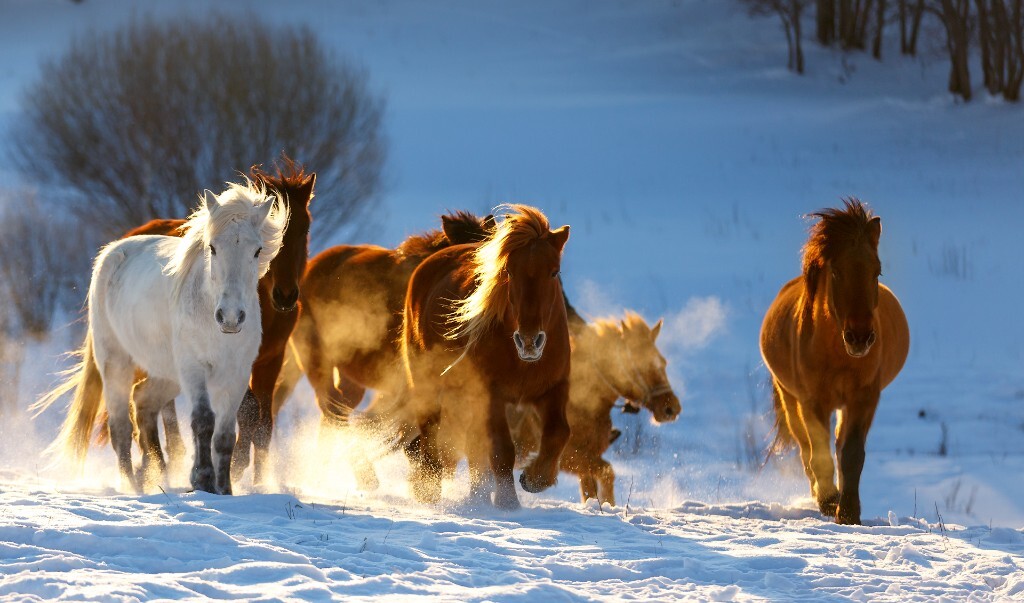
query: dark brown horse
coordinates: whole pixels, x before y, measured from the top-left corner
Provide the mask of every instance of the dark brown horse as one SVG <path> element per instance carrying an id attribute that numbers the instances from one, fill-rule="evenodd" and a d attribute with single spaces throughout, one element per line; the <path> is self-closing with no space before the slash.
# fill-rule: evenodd
<path id="1" fill-rule="evenodd" d="M 237 477 L 249 464 L 250 446 L 255 445 L 254 483 L 262 483 L 273 426 L 271 407 L 273 392 L 289 338 L 298 317 L 299 280 L 305 269 L 308 253 L 308 236 L 311 219 L 308 207 L 313 195 L 316 176 L 284 155 L 274 175 L 254 166 L 250 171 L 251 178 L 269 189 L 278 191 L 289 207 L 290 214 L 281 250 L 271 263 L 269 271 L 259 282 L 258 292 L 261 312 L 262 338 L 258 354 L 253 366 L 249 389 L 238 411 L 238 439 L 233 453 L 231 473 Z M 183 457 L 184 449 L 172 399 L 161 410 L 165 428 L 168 456 L 173 463 Z M 124 236 L 143 235 L 181 235 L 180 228 L 185 220 L 160 219 L 152 221 L 129 232 Z M 97 420 L 105 428 L 107 418 L 104 412 Z M 156 434 L 150 434 L 150 441 L 156 441 Z"/>
<path id="2" fill-rule="evenodd" d="M 519 479 L 525 490 L 536 493 L 556 483 L 559 458 L 570 433 L 565 411 L 569 392 L 570 349 L 566 310 L 559 277 L 561 253 L 570 233 L 567 226 L 551 231 L 547 218 L 535 208 L 515 204 L 488 240 L 480 244 L 455 246 L 435 253 L 418 266 L 410 279 L 403 318 L 402 349 L 411 387 L 400 411 L 419 433 L 410 480 L 417 498 L 429 503 L 440 499 L 442 475 L 463 455 L 469 460 L 472 496 L 483 497 L 494 491 L 494 505 L 511 510 L 520 506 L 513 479 L 515 451 L 507 420 L 506 404 L 536 404 L 543 420 L 543 433 L 539 453 Z"/>
<path id="3" fill-rule="evenodd" d="M 288 359 L 275 395 L 274 410 L 275 416 L 304 371 L 312 386 L 325 425 L 344 425 L 351 411 L 360 403 L 367 388 L 374 389 L 378 394 L 393 395 L 406 386 L 398 345 L 405 294 L 412 271 L 428 256 L 453 244 L 477 242 L 487 238 L 494 226 L 493 216 L 479 218 L 466 211 L 442 216 L 442 229 L 411 236 L 394 250 L 372 245 L 341 245 L 325 250 L 311 259 L 302 281 L 299 322 L 290 340 L 296 358 Z"/>
<path id="4" fill-rule="evenodd" d="M 560 470 L 579 476 L 582 502 L 592 498 L 615 505 L 614 483 L 615 473 L 609 462 L 601 457 L 614 439 L 611 414 L 616 401 L 621 397 L 627 400 L 627 408 L 647 408 L 658 423 L 673 421 L 679 416 L 681 405 L 669 382 L 666 371 L 667 362 L 657 348 L 655 341 L 661 329 L 661 320 L 651 328 L 638 314 L 628 312 L 623 320 L 604 319 L 572 329 L 572 366 L 567 414 L 571 434 L 560 461 Z M 542 422 L 533 407 L 509 407 L 509 419 L 519 461 L 527 459 L 541 448 Z"/>
<path id="5" fill-rule="evenodd" d="M 882 223 L 859 200 L 849 198 L 842 209 L 825 209 L 811 215 L 818 219 L 803 250 L 803 275 L 786 284 L 766 313 L 760 336 L 762 356 L 772 375 L 777 431 L 776 446 L 798 443 L 802 462 L 821 513 L 843 524 L 859 524 L 861 520 L 859 485 L 865 457 L 865 442 L 883 388 L 895 378 L 903 366 L 909 350 L 909 327 L 896 295 L 878 281 L 882 267 L 877 252 Z M 830 415 L 838 412 L 835 444 L 838 461 L 838 489 L 834 479 L 836 466 L 833 462 L 829 432 Z"/>

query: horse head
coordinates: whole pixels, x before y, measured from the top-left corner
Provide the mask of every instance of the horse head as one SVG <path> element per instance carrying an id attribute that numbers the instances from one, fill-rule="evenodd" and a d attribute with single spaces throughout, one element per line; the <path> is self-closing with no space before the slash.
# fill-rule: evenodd
<path id="1" fill-rule="evenodd" d="M 820 266 L 826 280 L 826 303 L 838 326 L 845 351 L 851 356 L 859 358 L 868 354 L 877 337 L 877 313 L 881 267 L 878 251 L 881 228 L 880 218 L 871 214 L 861 202 L 855 199 L 844 200 L 845 210 L 828 209 L 812 214 L 822 219 L 815 227 L 809 247 L 816 236 L 821 236 L 821 258 Z"/>
<path id="2" fill-rule="evenodd" d="M 569 226 L 563 226 L 511 252 L 507 258 L 506 269 L 508 288 L 509 322 L 514 328 L 512 339 L 520 359 L 526 362 L 535 362 L 541 358 L 546 344 L 549 324 L 555 317 L 554 309 L 564 304 L 559 277 L 561 254 L 569 234 Z"/>
<path id="3" fill-rule="evenodd" d="M 274 309 L 280 312 L 289 312 L 295 309 L 299 296 L 299 283 L 304 273 L 308 257 L 308 243 L 311 220 L 309 204 L 314 195 L 316 173 L 306 174 L 305 169 L 286 156 L 282 156 L 283 167 L 279 166 L 275 175 L 271 175 L 255 165 L 250 171 L 252 179 L 269 189 L 278 193 L 278 198 L 286 204 L 290 215 L 285 231 L 282 248 L 271 264 L 269 274 L 270 296 Z"/>
<path id="4" fill-rule="evenodd" d="M 205 192 L 203 208 L 197 214 L 202 217 L 191 220 L 202 220 L 202 243 L 206 250 L 207 290 L 214 301 L 214 318 L 223 333 L 239 333 L 246 322 L 247 312 L 259 307 L 256 293 L 259 279 L 266 273 L 272 260 L 279 251 L 288 213 L 285 206 L 278 207 L 273 198 L 267 195 L 262 187 L 246 186 L 232 184 L 227 191 L 218 196 Z"/>
<path id="5" fill-rule="evenodd" d="M 674 421 L 681 413 L 681 404 L 670 383 L 666 372 L 667 362 L 656 346 L 656 341 L 664 321 L 660 320 L 650 328 L 639 315 L 628 313 L 626 318 L 620 322 L 621 342 L 611 343 L 620 346 L 621 353 L 608 355 L 615 358 L 617 366 L 609 367 L 609 375 L 615 375 L 618 382 L 617 390 L 627 401 L 627 407 L 648 409 L 658 423 Z"/>

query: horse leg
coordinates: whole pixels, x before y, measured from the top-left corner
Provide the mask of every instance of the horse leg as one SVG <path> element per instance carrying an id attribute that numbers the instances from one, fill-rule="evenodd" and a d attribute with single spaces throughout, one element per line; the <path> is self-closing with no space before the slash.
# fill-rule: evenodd
<path id="1" fill-rule="evenodd" d="M 250 455 L 252 446 L 255 440 L 255 434 L 259 420 L 259 402 L 250 386 L 245 392 L 240 403 L 237 417 L 238 429 L 238 434 L 232 457 L 231 470 L 236 477 L 240 477 L 250 463 Z M 255 474 L 253 482 L 256 483 Z"/>
<path id="2" fill-rule="evenodd" d="M 191 423 L 194 445 L 194 459 L 190 477 L 190 482 L 194 490 L 200 490 L 208 492 L 215 492 L 214 483 L 215 474 L 212 459 L 211 448 L 214 430 L 215 418 L 202 367 L 196 367 L 187 378 L 181 380 L 191 404 Z"/>
<path id="3" fill-rule="evenodd" d="M 425 419 L 421 421 L 419 425 L 420 436 L 408 444 L 405 448 L 405 452 L 411 463 L 410 480 L 414 496 L 421 502 L 431 504 L 438 502 L 441 496 L 441 481 L 444 467 L 438 439 L 440 418 L 439 413 L 433 413 Z"/>
<path id="4" fill-rule="evenodd" d="M 799 408 L 806 432 L 806 436 L 810 442 L 810 466 L 814 477 L 813 486 L 813 492 L 822 514 L 830 517 L 834 516 L 839 500 L 839 492 L 835 484 L 835 464 L 832 457 L 830 433 L 828 427 L 829 413 L 819 405 L 812 405 L 801 401 Z"/>
<path id="5" fill-rule="evenodd" d="M 540 401 L 544 422 L 540 450 L 536 458 L 523 472 L 520 477 L 520 483 L 527 492 L 540 492 L 555 484 L 559 469 L 559 460 L 571 434 L 567 418 L 566 409 L 568 398 L 568 381 L 566 380 L 552 388 Z"/>
<path id="6" fill-rule="evenodd" d="M 298 382 L 303 375 L 303 369 L 298 358 L 297 353 L 293 344 L 294 339 L 289 339 L 288 344 L 285 349 L 283 362 L 274 391 L 272 406 L 272 413 L 275 418 L 294 390 Z"/>
<path id="7" fill-rule="evenodd" d="M 161 416 L 164 427 L 166 442 L 168 471 L 173 475 L 180 466 L 183 461 L 185 454 L 185 448 L 178 420 L 174 398 L 173 397 L 163 404 L 161 411 Z"/>
<path id="8" fill-rule="evenodd" d="M 859 484 L 865 458 L 865 442 L 878 401 L 880 392 L 876 391 L 865 396 L 864 402 L 852 408 L 849 406 L 840 412 L 837 427 L 838 438 L 836 446 L 839 465 L 839 473 L 838 480 L 840 496 L 835 521 L 840 524 L 861 524 L 861 509 L 859 493 Z"/>
<path id="9" fill-rule="evenodd" d="M 783 415 L 782 419 L 789 432 L 797 442 L 803 468 L 810 485 L 811 492 L 813 497 L 815 490 L 815 479 L 811 464 L 811 444 L 800 415 L 799 404 L 795 396 L 783 388 L 778 382 L 774 380 L 774 386 L 781 403 Z M 782 429 L 781 425 L 777 428 Z"/>
<path id="10" fill-rule="evenodd" d="M 321 389 L 317 390 L 317 401 L 321 410 L 321 418 L 320 427 L 321 431 L 340 428 L 348 425 L 348 421 L 353 409 L 358 406 L 365 394 L 366 388 L 361 385 L 342 375 L 339 383 L 340 387 L 335 386 L 332 375 L 329 387 L 321 385 Z"/>
<path id="11" fill-rule="evenodd" d="M 259 359 L 253 367 L 251 384 L 251 390 L 254 395 L 258 405 L 258 416 L 252 440 L 255 453 L 253 466 L 254 470 L 253 479 L 255 484 L 262 484 L 269 459 L 269 449 L 272 436 L 274 416 L 272 411 L 273 393 L 284 358 L 284 349 L 270 355 L 263 359 Z"/>
<path id="12" fill-rule="evenodd" d="M 494 480 L 494 505 L 500 509 L 513 510 L 520 508 L 520 503 L 516 492 L 513 472 L 516 458 L 515 446 L 512 439 L 508 423 L 505 399 L 492 394 L 487 413 L 486 434 L 490 444 L 490 462 Z M 482 439 L 481 431 L 467 432 L 467 439 L 475 437 Z"/>
<path id="13" fill-rule="evenodd" d="M 597 466 L 593 473 L 597 477 L 598 485 L 598 492 L 597 497 L 600 504 L 609 503 L 612 507 L 616 506 L 616 502 L 614 490 L 615 474 L 614 470 L 609 462 L 600 457 L 597 462 Z"/>
<path id="14" fill-rule="evenodd" d="M 150 488 L 163 481 L 167 469 L 159 440 L 159 429 L 157 417 L 168 399 L 173 399 L 177 392 L 176 384 L 169 381 L 148 377 L 135 384 L 132 395 L 136 409 L 136 418 L 139 431 L 139 443 L 142 453 L 143 488 Z"/>
<path id="15" fill-rule="evenodd" d="M 111 444 L 116 454 L 123 487 L 136 492 L 142 491 L 134 473 L 131 456 L 131 449 L 133 441 L 133 428 L 131 414 L 130 394 L 134 378 L 134 368 L 127 356 L 113 355 L 100 364 L 103 386 L 103 397 L 106 403 Z"/>
<path id="16" fill-rule="evenodd" d="M 214 493 L 225 495 L 232 495 L 231 469 L 233 453 L 236 443 L 236 422 L 240 405 L 247 389 L 245 382 L 245 372 L 241 372 L 237 381 L 233 379 L 222 382 L 212 382 L 210 390 L 210 398 L 214 415 L 211 441 L 212 447 L 211 465 L 214 473 Z"/>

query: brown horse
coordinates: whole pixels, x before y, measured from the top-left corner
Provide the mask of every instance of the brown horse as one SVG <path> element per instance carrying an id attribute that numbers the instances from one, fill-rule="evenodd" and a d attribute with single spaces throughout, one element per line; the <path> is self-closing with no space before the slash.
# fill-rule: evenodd
<path id="1" fill-rule="evenodd" d="M 325 250 L 311 259 L 302 281 L 299 322 L 290 340 L 293 353 L 289 355 L 274 397 L 274 415 L 278 412 L 304 371 L 313 387 L 324 425 L 342 425 L 370 387 L 380 394 L 395 394 L 406 386 L 398 343 L 406 289 L 413 270 L 428 256 L 453 244 L 478 242 L 487 238 L 494 227 L 493 217 L 478 218 L 466 211 L 442 216 L 442 229 L 411 236 L 394 250 L 372 245 L 341 245 Z M 341 379 L 335 383 L 335 370 Z"/>
<path id="2" fill-rule="evenodd" d="M 513 479 L 515 451 L 506 416 L 506 404 L 538 405 L 544 423 L 539 454 L 521 475 L 520 483 L 529 492 L 539 492 L 556 483 L 559 459 L 569 435 L 566 411 L 569 389 L 570 350 L 566 310 L 559 278 L 561 253 L 570 233 L 567 226 L 551 231 L 547 218 L 536 208 L 514 204 L 488 240 L 481 244 L 450 247 L 429 257 L 414 272 L 409 283 L 403 316 L 402 349 L 410 386 L 401 412 L 420 434 L 414 451 L 411 483 L 418 500 L 436 502 L 441 495 L 441 478 L 463 453 L 469 461 L 472 497 L 490 497 L 490 475 L 494 475 L 494 505 L 508 510 L 520 506 Z"/>
<path id="3" fill-rule="evenodd" d="M 865 457 L 865 442 L 883 388 L 895 378 L 903 366 L 909 350 L 909 327 L 896 295 L 878 281 L 882 269 L 877 251 L 882 223 L 858 199 L 848 199 L 843 209 L 825 209 L 811 215 L 818 218 L 803 251 L 803 275 L 785 284 L 765 315 L 760 337 L 762 356 L 772 376 L 778 447 L 798 443 L 802 462 L 821 513 L 843 524 L 859 524 L 861 519 L 859 484 Z M 835 444 L 838 461 L 838 489 L 834 479 L 836 465 L 832 458 L 829 428 L 831 412 L 838 412 Z"/>
<path id="4" fill-rule="evenodd" d="M 611 412 L 618 398 L 625 398 L 630 406 L 648 408 L 657 423 L 674 421 L 680 413 L 681 405 L 670 384 L 666 372 L 666 361 L 654 344 L 663 323 L 659 320 L 652 329 L 638 314 L 628 312 L 623 320 L 603 319 L 573 330 L 572 366 L 567 414 L 571 433 L 560 462 L 561 471 L 579 476 L 582 502 L 592 498 L 615 505 L 614 484 L 615 474 L 609 462 L 601 457 L 614 439 Z M 509 419 L 520 462 L 539 450 L 541 441 L 541 420 L 535 409 L 527 407 L 509 407 Z"/>
<path id="5" fill-rule="evenodd" d="M 305 268 L 308 252 L 308 236 L 311 219 L 308 207 L 313 195 L 316 176 L 284 155 L 275 176 L 255 166 L 250 171 L 251 178 L 269 189 L 278 191 L 289 206 L 290 218 L 285 231 L 281 250 L 271 263 L 269 271 L 259 282 L 258 290 L 261 313 L 262 337 L 258 355 L 253 365 L 249 389 L 238 411 L 239 433 L 232 460 L 232 474 L 237 477 L 249 464 L 250 445 L 255 445 L 254 483 L 262 482 L 273 425 L 273 416 L 270 411 L 274 387 L 280 370 L 287 343 L 298 316 L 299 279 Z M 169 400 L 162 409 L 169 458 L 173 464 L 183 457 L 184 449 L 173 401 Z M 161 219 L 154 220 L 127 233 L 125 237 L 137 235 L 180 235 L 184 220 Z M 97 421 L 104 429 L 107 422 L 105 411 Z M 155 433 L 149 434 L 149 442 L 159 442 Z M 137 381 L 145 376 L 137 375 Z"/>

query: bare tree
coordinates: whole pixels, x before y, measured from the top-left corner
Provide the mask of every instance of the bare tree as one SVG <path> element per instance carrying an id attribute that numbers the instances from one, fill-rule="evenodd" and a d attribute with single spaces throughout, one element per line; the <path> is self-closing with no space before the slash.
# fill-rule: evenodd
<path id="1" fill-rule="evenodd" d="M 816 36 L 820 44 L 826 46 L 830 46 L 836 39 L 836 4 L 837 0 L 816 0 Z"/>
<path id="2" fill-rule="evenodd" d="M 0 216 L 0 304 L 4 313 L 5 334 L 13 340 L 26 336 L 39 340 L 44 339 L 49 332 L 57 310 L 76 311 L 80 306 L 85 294 L 79 283 L 87 280 L 88 268 L 93 255 L 92 250 L 75 221 L 45 210 L 31 192 L 19 191 L 17 196 L 9 192 L 2 195 L 4 208 Z"/>
<path id="3" fill-rule="evenodd" d="M 1019 101 L 1022 78 L 1024 78 L 1024 48 L 1022 44 L 1022 34 L 1024 34 L 1024 0 L 975 0 L 978 25 L 978 38 L 981 51 L 981 60 L 984 84 L 991 95 L 1002 94 L 1007 101 Z"/>
<path id="4" fill-rule="evenodd" d="M 283 151 L 318 173 L 313 237 L 320 239 L 353 222 L 372 208 L 380 189 L 386 146 L 380 126 L 384 101 L 369 91 L 365 70 L 331 56 L 308 27 L 269 25 L 253 16 L 242 19 L 206 14 L 201 19 L 145 20 L 134 22 L 113 33 L 91 33 L 73 40 L 61 58 L 43 64 L 40 78 L 24 92 L 24 118 L 12 129 L 13 161 L 24 173 L 63 194 L 74 213 L 102 239 L 109 239 L 153 217 L 183 217 L 201 189 L 217 187 L 257 163 L 269 163 Z"/>
<path id="5" fill-rule="evenodd" d="M 801 19 L 804 11 L 809 4 L 811 0 L 743 0 L 750 14 L 756 16 L 766 16 L 774 14 L 778 16 L 785 32 L 788 48 L 788 55 L 787 68 L 799 74 L 804 74 L 804 58 L 801 41 L 802 37 Z"/>
<path id="6" fill-rule="evenodd" d="M 919 36 L 922 18 L 924 14 L 925 0 L 898 0 L 898 19 L 900 30 L 901 54 L 912 56 L 916 56 L 917 50 L 917 44 Z"/>
<path id="7" fill-rule="evenodd" d="M 970 16 L 970 0 L 929 0 L 925 7 L 930 12 L 937 16 L 945 28 L 946 38 L 945 43 L 950 60 L 950 73 L 948 87 L 949 92 L 962 97 L 966 102 L 972 98 L 969 64 L 969 53 L 972 30 Z"/>

